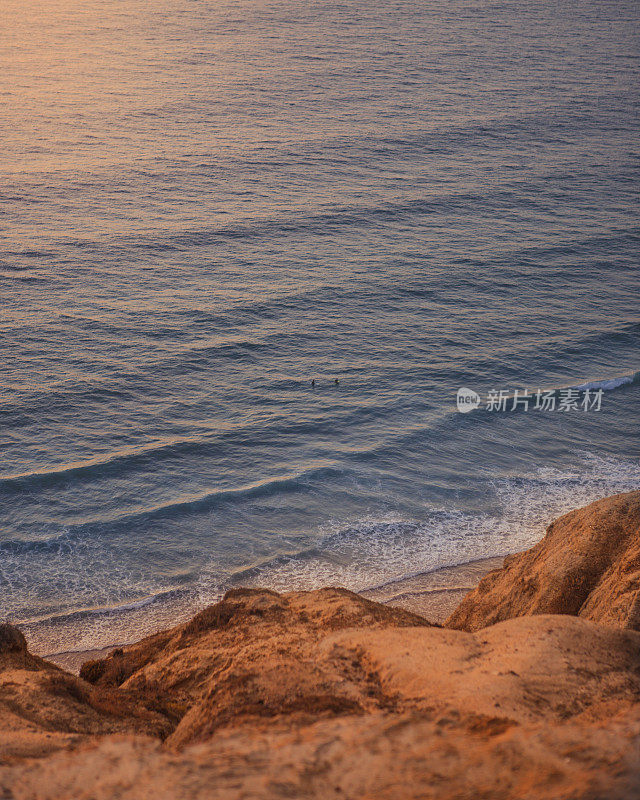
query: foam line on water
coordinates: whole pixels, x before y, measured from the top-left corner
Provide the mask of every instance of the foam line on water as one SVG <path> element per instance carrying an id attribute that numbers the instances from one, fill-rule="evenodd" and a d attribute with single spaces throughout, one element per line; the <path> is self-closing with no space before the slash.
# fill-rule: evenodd
<path id="1" fill-rule="evenodd" d="M 474 513 L 455 509 L 434 509 L 422 521 L 411 520 L 392 513 L 384 517 L 362 518 L 346 525 L 340 519 L 327 526 L 317 545 L 302 552 L 279 556 L 262 565 L 233 574 L 224 585 L 265 586 L 276 590 L 311 589 L 327 585 L 340 585 L 359 591 L 410 576 L 489 557 L 505 555 L 531 546 L 543 535 L 546 525 L 559 515 L 608 495 L 640 488 L 640 464 L 634 461 L 597 457 L 583 452 L 574 471 L 537 467 L 528 475 L 499 479 L 485 475 L 487 495 L 494 498 L 492 511 Z M 205 569 L 200 576 L 199 595 L 203 603 L 220 594 L 221 586 Z"/>
<path id="2" fill-rule="evenodd" d="M 109 589 L 114 600 L 99 607 L 28 623 L 28 640 L 37 653 L 90 649 L 135 640 L 188 619 L 195 611 L 220 599 L 225 590 L 238 585 L 270 588 L 278 591 L 305 590 L 331 585 L 362 591 L 421 574 L 525 549 L 540 539 L 548 522 L 571 510 L 615 493 L 640 489 L 640 462 L 612 457 L 602 457 L 583 452 L 576 455 L 575 468 L 533 467 L 530 473 L 496 479 L 488 470 L 483 477 L 491 508 L 478 513 L 454 508 L 430 509 L 424 519 L 416 520 L 392 513 L 351 520 L 336 520 L 325 526 L 314 545 L 294 552 L 281 554 L 252 567 L 224 575 L 215 561 L 201 569 L 195 585 L 176 590 L 159 589 L 145 593 L 144 598 L 117 599 L 118 587 L 131 587 L 131 575 L 114 571 Z M 102 550 L 86 553 L 89 560 L 102 558 Z"/>
<path id="3" fill-rule="evenodd" d="M 578 385 L 573 384 L 560 387 L 555 387 L 541 388 L 540 391 L 558 396 L 561 392 L 569 390 L 580 391 L 596 391 L 601 390 L 605 392 L 613 391 L 622 387 L 640 382 L 640 371 L 612 378 L 600 378 L 585 382 Z M 476 408 L 471 410 L 470 414 L 486 411 L 485 405 L 481 404 Z M 535 393 L 536 389 L 528 388 L 529 395 Z M 505 392 L 510 390 L 505 387 Z"/>
<path id="4" fill-rule="evenodd" d="M 599 379 L 593 380 L 572 388 L 579 390 L 596 390 L 611 391 L 623 386 L 636 383 L 640 380 L 640 371 L 630 374 L 608 379 Z"/>

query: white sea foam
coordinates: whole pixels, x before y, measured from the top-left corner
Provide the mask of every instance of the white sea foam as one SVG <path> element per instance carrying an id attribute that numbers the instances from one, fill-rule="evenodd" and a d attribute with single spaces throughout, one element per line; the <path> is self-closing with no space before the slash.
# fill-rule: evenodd
<path id="1" fill-rule="evenodd" d="M 30 644 L 36 652 L 45 653 L 91 649 L 131 641 L 185 620 L 197 610 L 220 599 L 225 590 L 235 585 L 268 587 L 278 591 L 311 589 L 329 585 L 341 586 L 360 591 L 415 575 L 492 556 L 500 556 L 529 547 L 541 538 L 548 523 L 560 515 L 597 499 L 617 493 L 640 489 L 640 461 L 580 453 L 576 455 L 576 467 L 571 469 L 533 467 L 530 473 L 501 478 L 486 474 L 487 497 L 491 500 L 489 511 L 475 513 L 458 509 L 430 509 L 420 522 L 392 513 L 345 522 L 336 520 L 326 526 L 316 545 L 306 551 L 285 555 L 231 576 L 223 575 L 215 562 L 201 570 L 195 590 L 164 592 L 114 608 L 95 609 L 32 623 L 24 627 Z"/>
<path id="2" fill-rule="evenodd" d="M 242 585 L 265 586 L 276 590 L 311 589 L 327 585 L 341 585 L 358 591 L 410 576 L 487 557 L 502 555 L 529 547 L 541 538 L 547 525 L 558 516 L 601 497 L 640 488 L 640 462 L 609 457 L 605 458 L 582 453 L 577 461 L 575 471 L 536 467 L 528 475 L 497 479 L 487 476 L 487 493 L 493 497 L 492 511 L 474 513 L 455 509 L 435 510 L 418 522 L 393 514 L 380 517 L 358 519 L 347 525 L 337 520 L 328 526 L 315 550 L 275 559 L 250 571 L 235 576 L 235 582 Z M 220 595 L 220 586 L 211 581 L 205 568 L 200 577 L 198 595 L 203 604 Z"/>
<path id="3" fill-rule="evenodd" d="M 596 379 L 585 383 L 575 387 L 578 390 L 597 390 L 610 391 L 618 388 L 622 386 L 634 383 L 640 379 L 640 372 L 635 373 L 609 379 Z"/>
<path id="4" fill-rule="evenodd" d="M 578 391 L 597 391 L 601 389 L 604 392 L 612 391 L 626 385 L 634 384 L 640 380 L 640 371 L 628 374 L 612 378 L 598 378 L 576 385 L 557 387 L 549 387 L 541 390 L 541 391 L 553 393 L 559 393 L 564 390 L 571 389 Z M 473 412 L 486 410 L 486 406 L 482 402 L 477 405 L 468 407 L 464 410 L 468 412 Z M 458 395 L 462 392 L 472 390 L 460 389 Z M 537 390 L 529 388 L 529 394 Z M 462 409 L 458 400 L 458 412 Z M 511 391 L 506 388 L 505 391 Z"/>

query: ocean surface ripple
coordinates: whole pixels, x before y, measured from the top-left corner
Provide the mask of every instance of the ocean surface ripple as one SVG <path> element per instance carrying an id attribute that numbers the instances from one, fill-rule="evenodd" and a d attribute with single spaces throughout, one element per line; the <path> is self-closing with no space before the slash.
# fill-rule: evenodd
<path id="1" fill-rule="evenodd" d="M 629 0 L 573 4 L 445 0 L 300 4 L 287 0 L 158 0 L 73 0 L 60 4 L 4 0 L 3 19 L 9 35 L 0 48 L 5 106 L 0 195 L 0 329 L 4 357 L 0 366 L 0 617 L 23 623 L 35 650 L 45 653 L 127 641 L 179 619 L 240 583 L 285 589 L 337 584 L 360 589 L 531 545 L 555 515 L 604 495 L 640 487 L 640 357 L 638 182 L 640 165 L 638 4 Z M 457 413 L 455 399 L 460 386 L 478 391 L 603 389 L 601 411 Z"/>

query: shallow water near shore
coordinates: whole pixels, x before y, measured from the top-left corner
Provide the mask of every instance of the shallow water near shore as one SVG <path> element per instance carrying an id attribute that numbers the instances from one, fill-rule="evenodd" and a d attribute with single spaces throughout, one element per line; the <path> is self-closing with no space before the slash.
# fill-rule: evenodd
<path id="1" fill-rule="evenodd" d="M 638 181 L 638 5 L 630 2 L 580 4 L 460 2 L 395 3 L 177 2 L 148 5 L 130 0 L 42 5 L 8 0 L 3 10 L 11 36 L 0 52 L 11 118 L 3 131 L 0 250 L 2 362 L 0 366 L 0 616 L 21 623 L 37 653 L 90 649 L 134 639 L 184 618 L 234 585 L 265 586 L 280 590 L 337 585 L 363 591 L 531 546 L 555 516 L 600 497 L 640 487 L 640 358 Z M 604 389 L 600 412 L 456 412 L 455 392 L 574 387 L 588 384 Z"/>

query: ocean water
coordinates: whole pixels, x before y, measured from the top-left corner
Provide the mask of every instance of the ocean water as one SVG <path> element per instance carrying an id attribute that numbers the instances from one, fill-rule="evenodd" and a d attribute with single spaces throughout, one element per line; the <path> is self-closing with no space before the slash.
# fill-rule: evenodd
<path id="1" fill-rule="evenodd" d="M 288 0 L 51 0 L 4 0 L 0 12 L 2 147 L 0 151 L 0 616 L 24 625 L 34 648 L 42 654 L 128 641 L 186 615 L 240 583 L 286 589 L 333 584 L 361 590 L 414 574 L 522 549 L 536 541 L 553 516 L 604 495 L 640 487 L 640 305 L 638 200 L 639 154 L 639 5 L 632 0 L 500 2 L 489 0 L 363 0 L 305 3 Z M 575 387 L 602 387 L 601 411 L 456 411 L 456 392 Z"/>

